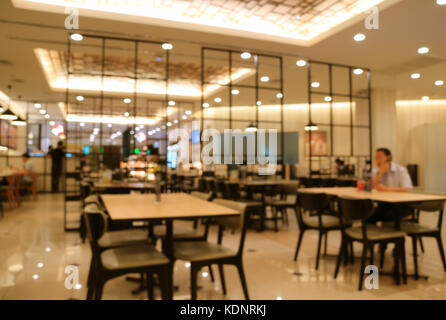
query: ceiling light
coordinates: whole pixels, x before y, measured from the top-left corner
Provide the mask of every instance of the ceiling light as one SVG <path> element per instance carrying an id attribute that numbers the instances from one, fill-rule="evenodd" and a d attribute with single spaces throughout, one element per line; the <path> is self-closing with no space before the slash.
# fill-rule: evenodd
<path id="1" fill-rule="evenodd" d="M 167 125 L 169 127 L 173 124 L 171 122 L 167 122 L 166 126 Z"/>
<path id="2" fill-rule="evenodd" d="M 421 99 L 424 101 L 429 101 L 430 98 L 427 96 L 423 96 Z"/>
<path id="3" fill-rule="evenodd" d="M 356 34 L 353 38 L 355 41 L 360 42 L 365 40 L 366 38 L 367 37 L 363 34 L 361 33 L 357 33 L 359 34 Z"/>
<path id="4" fill-rule="evenodd" d="M 446 0 L 436 0 L 437 5 L 446 5 Z"/>
<path id="5" fill-rule="evenodd" d="M 314 88 L 316 88 L 320 87 L 320 83 L 318 82 L 312 82 L 311 86 Z"/>
<path id="6" fill-rule="evenodd" d="M 18 118 L 14 120 L 10 123 L 12 123 L 12 125 L 17 126 L 25 126 L 27 124 L 25 120 L 24 120 L 20 117 L 18 117 Z"/>
<path id="7" fill-rule="evenodd" d="M 35 274 L 31 277 L 36 280 L 39 279 L 39 275 L 37 274 Z"/>
<path id="8" fill-rule="evenodd" d="M 353 72 L 355 75 L 359 75 L 363 74 L 363 69 L 357 68 L 353 70 Z"/>
<path id="9" fill-rule="evenodd" d="M 241 54 L 241 58 L 244 59 L 249 59 L 251 58 L 251 54 L 248 52 L 244 52 Z"/>
<path id="10" fill-rule="evenodd" d="M 43 115 L 46 114 L 46 110 L 42 109 L 38 111 L 40 112 L 39 113 Z"/>
<path id="11" fill-rule="evenodd" d="M 186 120 L 187 118 L 186 114 L 185 116 L 184 114 L 182 117 L 183 120 Z"/>
<path id="12" fill-rule="evenodd" d="M 328 102 L 332 101 L 332 97 L 331 96 L 327 96 L 323 99 L 327 102 Z"/>
<path id="13" fill-rule="evenodd" d="M 49 124 L 50 125 L 52 126 L 55 125 L 55 121 L 50 121 Z"/>
<path id="14" fill-rule="evenodd" d="M 297 66 L 302 67 L 306 66 L 307 62 L 305 60 L 299 59 L 301 60 L 297 60 L 296 64 Z"/>
<path id="15" fill-rule="evenodd" d="M 49 114 L 45 114 L 44 118 L 45 117 L 47 119 L 51 118 L 50 117 L 50 115 Z"/>
<path id="16" fill-rule="evenodd" d="M 175 119 L 173 122 L 176 124 L 178 123 L 178 120 Z"/>
<path id="17" fill-rule="evenodd" d="M 169 106 L 175 106 L 176 102 L 172 100 L 171 99 L 168 103 Z"/>
<path id="18" fill-rule="evenodd" d="M 125 112 L 124 115 L 125 117 L 129 117 L 130 113 L 129 115 L 129 112 Z"/>
<path id="19" fill-rule="evenodd" d="M 15 120 L 19 117 L 13 113 L 10 109 L 7 109 L 7 110 L 3 112 L 0 116 L 1 119 L 6 120 Z"/>
<path id="20" fill-rule="evenodd" d="M 427 47 L 421 47 L 418 49 L 418 53 L 421 54 L 427 54 L 429 52 L 429 48 Z"/>
<path id="21" fill-rule="evenodd" d="M 203 108 L 208 108 L 210 106 L 209 103 L 203 103 L 202 107 L 203 105 Z"/>
<path id="22" fill-rule="evenodd" d="M 126 98 L 122 100 L 124 101 L 123 102 L 127 104 L 130 104 L 132 100 L 130 98 Z"/>
<path id="23" fill-rule="evenodd" d="M 414 73 L 409 76 L 413 79 L 418 79 L 422 76 L 418 73 Z"/>
<path id="24" fill-rule="evenodd" d="M 213 100 L 217 103 L 219 103 L 223 100 L 219 97 L 217 97 Z"/>
<path id="25" fill-rule="evenodd" d="M 305 131 L 316 131 L 318 130 L 318 126 L 314 123 L 311 121 L 305 126 L 304 130 L 305 128 Z"/>
<path id="26" fill-rule="evenodd" d="M 258 106 L 262 105 L 262 102 L 260 100 L 256 102 L 257 107 Z"/>
<path id="27" fill-rule="evenodd" d="M 110 128 L 112 127 L 112 124 L 110 123 L 106 126 Z"/>
<path id="28" fill-rule="evenodd" d="M 76 33 L 74 34 L 73 34 L 70 36 L 72 40 L 77 41 L 81 41 L 83 40 L 83 36 L 80 34 Z"/>
<path id="29" fill-rule="evenodd" d="M 254 123 L 250 123 L 246 129 L 244 130 L 247 132 L 256 132 L 257 130 L 257 128 L 255 124 Z"/>
<path id="30" fill-rule="evenodd" d="M 85 123 L 81 122 L 83 123 L 80 123 L 80 126 L 83 127 L 85 126 Z"/>
<path id="31" fill-rule="evenodd" d="M 84 97 L 82 96 L 78 96 L 77 95 L 76 100 L 80 102 L 84 101 Z"/>
<path id="32" fill-rule="evenodd" d="M 187 115 L 191 115 L 192 113 L 192 111 L 190 110 L 186 110 L 185 113 Z"/>
<path id="33" fill-rule="evenodd" d="M 44 265 L 44 263 L 40 262 L 38 264 L 37 262 L 37 267 L 40 268 L 42 268 Z"/>
<path id="34" fill-rule="evenodd" d="M 171 50 L 173 49 L 173 45 L 169 43 L 163 43 L 162 45 L 162 49 L 167 50 Z"/>
<path id="35" fill-rule="evenodd" d="M 240 92 L 238 89 L 234 89 L 230 92 L 234 95 L 238 95 Z"/>
<path id="36" fill-rule="evenodd" d="M 276 96 L 278 99 L 282 99 L 283 98 L 283 94 L 281 93 L 277 93 Z"/>
<path id="37" fill-rule="evenodd" d="M 43 106 L 39 103 L 35 103 L 34 106 L 36 109 L 39 109 Z"/>
<path id="38" fill-rule="evenodd" d="M 271 79 L 267 76 L 262 76 L 260 79 L 261 82 L 267 82 Z"/>
<path id="39" fill-rule="evenodd" d="M 437 82 L 436 80 L 434 84 L 437 86 L 441 86 L 444 85 L 444 81 L 442 80 L 437 80 Z"/>

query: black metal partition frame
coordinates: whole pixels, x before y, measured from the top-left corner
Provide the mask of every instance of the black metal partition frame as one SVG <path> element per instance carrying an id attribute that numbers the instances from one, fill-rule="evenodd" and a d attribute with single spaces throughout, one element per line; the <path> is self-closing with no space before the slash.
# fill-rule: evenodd
<path id="1" fill-rule="evenodd" d="M 308 82 L 308 126 L 310 126 L 308 131 L 310 143 L 312 140 L 312 125 L 322 126 L 326 126 L 330 128 L 330 153 L 326 156 L 315 156 L 312 152 L 312 147 L 309 147 L 309 175 L 313 176 L 313 161 L 320 161 L 325 157 L 332 158 L 334 157 L 342 159 L 353 157 L 364 161 L 364 166 L 367 161 L 371 161 L 372 149 L 372 115 L 371 92 L 371 71 L 367 68 L 310 60 L 307 62 Z M 350 152 L 347 154 L 337 154 L 334 150 L 334 128 L 343 128 L 348 127 L 350 134 Z M 328 123 L 315 123 L 312 114 L 312 106 L 315 102 L 314 95 L 324 97 L 324 102 L 329 102 L 330 108 L 330 115 Z M 343 99 L 347 99 L 349 104 L 349 124 L 344 124 L 334 123 L 334 112 L 333 104 L 336 97 Z M 357 154 L 354 147 L 355 135 L 355 128 L 368 129 L 368 154 Z M 368 119 L 367 124 L 357 124 L 354 120 L 353 105 L 355 99 L 364 101 L 368 109 L 367 112 Z M 316 86 L 313 85 L 315 66 L 323 66 L 327 68 L 327 77 L 328 82 L 323 90 L 318 90 L 320 83 Z M 346 92 L 334 90 L 334 85 L 341 86 L 336 82 L 343 79 L 334 79 L 333 68 L 348 70 L 348 77 L 347 82 L 341 85 L 346 87 Z M 353 76 L 364 74 L 365 78 L 361 87 L 355 92 Z"/>
<path id="2" fill-rule="evenodd" d="M 239 83 L 241 82 L 235 83 L 233 79 L 234 57 L 248 52 L 246 51 L 225 49 L 209 47 L 201 47 L 201 112 L 201 131 L 204 127 L 204 121 L 208 120 L 215 121 L 229 121 L 229 129 L 233 129 L 233 122 L 249 122 L 254 124 L 258 128 L 260 123 L 271 124 L 276 124 L 280 125 L 280 132 L 284 133 L 284 116 L 283 103 L 284 99 L 283 80 L 283 60 L 282 56 L 278 56 L 259 53 L 248 51 L 254 62 L 255 71 L 253 75 L 255 78 L 254 84 Z M 203 113 L 205 100 L 204 87 L 207 85 L 218 85 L 222 87 L 227 88 L 229 97 L 227 105 L 229 112 L 228 118 L 213 118 L 205 117 Z M 254 89 L 255 93 L 255 98 L 252 104 L 255 108 L 255 119 L 238 119 L 233 117 L 233 96 L 232 91 L 234 87 L 245 89 Z M 268 120 L 259 120 L 259 90 L 269 90 L 281 95 L 278 99 L 280 102 L 280 121 Z M 206 62 L 206 55 L 215 52 L 226 54 L 226 61 L 221 61 L 222 65 L 226 65 L 229 75 L 227 83 L 215 82 L 209 81 L 205 78 Z M 260 79 L 259 68 L 259 58 L 263 58 L 277 59 L 277 68 L 279 69 L 277 82 L 279 83 L 279 87 L 269 86 L 263 86 L 259 83 Z M 284 160 L 284 135 L 280 134 L 280 141 L 281 148 L 277 155 L 278 164 L 283 164 Z"/>

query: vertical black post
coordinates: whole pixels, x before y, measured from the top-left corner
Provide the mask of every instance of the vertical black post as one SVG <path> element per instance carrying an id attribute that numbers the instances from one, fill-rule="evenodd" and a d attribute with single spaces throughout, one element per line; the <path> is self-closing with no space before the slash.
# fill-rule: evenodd
<path id="1" fill-rule="evenodd" d="M 285 147 L 284 138 L 285 134 L 284 127 L 284 102 L 283 77 L 283 58 L 279 56 L 280 68 L 280 92 L 282 96 L 280 99 L 281 111 L 281 153 L 282 173 L 282 177 L 285 178 L 285 158 L 284 160 L 285 152 Z"/>
<path id="2" fill-rule="evenodd" d="M 369 156 L 370 161 L 372 160 L 373 148 L 373 144 L 372 146 L 373 141 L 373 137 L 372 135 L 373 131 L 372 126 L 372 98 L 371 93 L 372 95 L 371 88 L 371 71 L 369 70 L 367 71 L 368 89 L 368 97 L 369 125 Z"/>
<path id="3" fill-rule="evenodd" d="M 354 148 L 353 143 L 354 145 L 354 139 L 353 135 L 354 131 L 353 126 L 353 93 L 352 74 L 352 67 L 350 67 L 348 68 L 349 72 L 349 91 L 350 111 L 350 142 L 351 146 L 350 155 L 353 156 L 354 154 Z"/>
<path id="4" fill-rule="evenodd" d="M 204 106 L 203 108 L 204 100 L 204 70 L 205 66 L 204 61 L 204 56 L 205 50 L 202 46 L 201 51 L 201 93 L 200 122 L 200 150 L 202 150 L 203 145 L 201 137 L 202 137 L 204 122 Z"/>
<path id="5" fill-rule="evenodd" d="M 228 52 L 229 72 L 229 121 L 230 129 L 234 128 L 233 127 L 232 124 L 232 107 L 233 103 L 232 94 L 232 90 L 233 86 L 232 81 L 232 51 L 230 51 Z"/>
<path id="6" fill-rule="evenodd" d="M 100 113 L 101 119 L 100 123 L 99 142 L 99 151 L 97 159 L 98 166 L 102 168 L 103 160 L 103 156 L 101 153 L 101 151 L 103 147 L 103 123 L 102 119 L 103 115 L 104 95 L 104 87 L 105 65 L 105 38 L 102 38 L 102 55 L 101 76 L 101 83 L 100 104 Z"/>
<path id="7" fill-rule="evenodd" d="M 311 61 L 308 61 L 307 68 L 308 88 L 308 104 L 309 110 L 308 114 L 309 118 L 309 124 L 308 122 L 309 127 L 307 131 L 308 131 L 309 139 L 308 143 L 309 147 L 309 175 L 311 179 L 312 173 L 312 150 L 311 146 L 312 134 L 312 123 L 311 112 L 312 100 L 311 79 L 312 81 L 311 72 Z M 306 145 L 305 143 L 305 147 L 306 149 Z"/>
<path id="8" fill-rule="evenodd" d="M 169 95 L 168 91 L 169 85 L 169 72 L 170 54 L 169 50 L 166 50 L 166 85 L 165 106 L 165 117 L 164 121 L 165 129 L 165 156 L 164 169 L 164 173 L 166 180 L 167 178 L 167 156 L 169 140 L 168 137 L 168 129 L 167 125 L 168 119 L 168 103 Z"/>
<path id="9" fill-rule="evenodd" d="M 333 156 L 333 140 L 334 142 L 333 135 L 334 130 L 333 125 L 333 87 L 332 70 L 332 66 L 333 65 L 329 64 L 329 95 L 331 99 L 329 102 L 330 104 L 330 156 Z M 330 169 L 331 167 L 331 161 L 330 163 Z"/>

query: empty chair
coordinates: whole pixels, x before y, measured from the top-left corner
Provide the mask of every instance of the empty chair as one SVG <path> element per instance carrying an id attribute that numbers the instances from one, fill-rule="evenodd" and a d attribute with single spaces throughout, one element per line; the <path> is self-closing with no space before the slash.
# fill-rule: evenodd
<path id="1" fill-rule="evenodd" d="M 297 209 L 297 185 L 291 184 L 287 184 L 280 187 L 281 198 L 277 200 L 278 199 L 274 199 L 266 204 L 272 207 L 273 215 L 277 218 L 274 219 L 275 227 L 276 232 L 277 230 L 277 219 L 279 218 L 278 213 L 281 214 L 280 218 L 284 223 L 288 224 L 288 220 L 287 209 L 292 209 L 296 211 Z"/>
<path id="2" fill-rule="evenodd" d="M 342 233 L 342 237 L 340 249 L 336 264 L 335 273 L 334 277 L 336 278 L 340 267 L 340 262 L 347 253 L 347 247 L 348 243 L 353 241 L 362 243 L 363 245 L 359 275 L 359 290 L 362 290 L 365 269 L 366 265 L 367 253 L 370 252 L 370 264 L 374 265 L 374 246 L 378 244 L 383 245 L 390 243 L 395 243 L 395 265 L 394 272 L 397 284 L 401 283 L 399 275 L 400 269 L 399 264 L 401 261 L 404 284 L 407 280 L 405 254 L 405 233 L 388 227 L 379 227 L 366 223 L 366 219 L 371 216 L 374 210 L 373 202 L 371 200 L 338 198 L 340 214 L 339 217 Z M 351 226 L 351 221 L 360 220 L 361 226 Z"/>
<path id="3" fill-rule="evenodd" d="M 215 222 L 219 227 L 217 244 L 206 242 L 175 242 L 174 247 L 174 255 L 176 260 L 177 259 L 191 262 L 190 270 L 191 274 L 191 299 L 195 300 L 197 296 L 197 274 L 201 268 L 215 264 L 218 265 L 222 286 L 223 293 L 226 294 L 226 286 L 223 265 L 232 265 L 236 266 L 240 277 L 245 297 L 248 301 L 249 297 L 242 261 L 243 250 L 246 234 L 246 224 L 248 217 L 246 204 L 228 200 L 217 199 L 213 202 L 241 212 L 239 217 L 227 217 L 215 218 Z M 223 232 L 226 227 L 235 230 L 240 230 L 240 237 L 237 249 L 230 249 L 222 246 Z"/>
<path id="4" fill-rule="evenodd" d="M 151 285 L 150 280 L 153 274 L 157 274 L 160 284 L 163 299 L 171 299 L 171 277 L 169 265 L 169 259 L 150 245 L 145 244 L 126 246 L 104 249 L 101 244 L 101 240 L 106 233 L 107 225 L 107 220 L 105 214 L 94 205 L 89 205 L 84 211 L 90 245 L 92 253 L 92 257 L 87 285 L 88 286 L 87 299 L 101 299 L 104 286 L 107 281 L 120 276 L 131 273 L 140 273 L 146 275 L 149 298 L 153 298 L 150 291 Z"/>
<path id="5" fill-rule="evenodd" d="M 326 194 L 304 193 L 299 192 L 297 196 L 297 204 L 298 208 L 296 211 L 296 215 L 299 228 L 299 236 L 294 257 L 294 261 L 296 262 L 304 234 L 308 230 L 315 230 L 319 232 L 319 236 L 317 248 L 316 264 L 314 268 L 318 269 L 319 263 L 322 240 L 325 236 L 324 252 L 326 253 L 327 241 L 327 236 L 329 231 L 340 230 L 340 226 L 339 219 L 331 215 L 326 214 L 329 204 Z"/>

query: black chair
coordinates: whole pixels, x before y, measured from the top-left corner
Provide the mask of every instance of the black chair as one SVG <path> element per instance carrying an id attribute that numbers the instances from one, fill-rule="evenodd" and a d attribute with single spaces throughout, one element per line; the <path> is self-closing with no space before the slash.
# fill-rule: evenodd
<path id="1" fill-rule="evenodd" d="M 407 234 L 411 238 L 412 242 L 413 255 L 415 279 L 419 279 L 418 264 L 418 259 L 417 241 L 421 241 L 422 238 L 427 237 L 435 238 L 437 242 L 444 270 L 446 273 L 446 261 L 444 249 L 443 247 L 441 234 L 444 208 L 444 201 L 431 201 L 410 205 L 415 211 L 415 215 L 419 220 L 419 215 L 421 211 L 430 212 L 438 212 L 438 218 L 436 226 L 430 226 L 422 225 L 417 222 L 406 221 L 402 220 L 400 224 L 400 229 Z M 392 224 L 387 222 L 383 225 L 389 226 Z M 382 256 L 381 263 L 383 263 L 383 257 Z"/>
<path id="2" fill-rule="evenodd" d="M 197 296 L 197 274 L 201 268 L 215 264 L 218 265 L 222 286 L 223 294 L 226 294 L 226 286 L 224 274 L 223 265 L 235 265 L 238 271 L 246 300 L 249 300 L 249 296 L 243 266 L 242 261 L 243 251 L 246 234 L 246 225 L 248 220 L 247 205 L 239 202 L 221 199 L 215 199 L 215 203 L 234 209 L 240 212 L 240 217 L 229 217 L 215 218 L 215 222 L 219 227 L 217 244 L 206 242 L 174 242 L 174 253 L 175 259 L 187 261 L 191 263 L 190 269 L 191 275 L 191 299 L 195 300 Z M 235 250 L 224 247 L 222 245 L 223 232 L 225 228 L 229 228 L 233 230 L 239 229 L 241 232 L 238 248 Z"/>
<path id="3" fill-rule="evenodd" d="M 401 262 L 404 283 L 407 283 L 407 279 L 405 253 L 405 232 L 386 227 L 378 227 L 374 225 L 366 223 L 367 218 L 373 214 L 374 210 L 373 202 L 369 200 L 342 198 L 338 198 L 339 208 L 339 218 L 342 234 L 340 250 L 337 259 L 334 278 L 338 276 L 341 260 L 346 256 L 348 243 L 355 242 L 359 242 L 363 244 L 359 277 L 359 290 L 362 290 L 365 269 L 366 265 L 367 253 L 370 252 L 370 264 L 374 265 L 374 246 L 378 244 L 381 246 L 391 243 L 395 243 L 395 252 L 394 250 L 395 264 L 394 273 L 397 284 L 400 284 L 400 270 L 399 263 Z M 351 226 L 352 221 L 359 220 L 362 226 Z"/>
<path id="4" fill-rule="evenodd" d="M 86 207 L 84 211 L 90 245 L 92 253 L 92 257 L 87 284 L 88 288 L 87 297 L 87 301 L 94 297 L 97 301 L 101 299 L 104 286 L 107 281 L 130 273 L 146 274 L 148 293 L 149 298 L 153 299 L 152 285 L 151 280 L 153 274 L 157 274 L 160 284 L 163 299 L 171 299 L 171 286 L 170 261 L 165 255 L 157 251 L 153 246 L 146 244 L 123 246 L 105 249 L 100 243 L 100 240 L 106 232 L 107 226 L 107 219 L 102 211 L 92 204 L 91 206 Z"/>
<path id="5" fill-rule="evenodd" d="M 317 271 L 319 264 L 322 238 L 325 237 L 324 251 L 326 254 L 327 240 L 328 232 L 339 230 L 341 229 L 339 219 L 331 215 L 326 214 L 329 204 L 327 196 L 325 194 L 307 193 L 297 192 L 297 205 L 296 216 L 299 228 L 299 236 L 294 257 L 294 261 L 297 261 L 298 255 L 303 238 L 304 233 L 308 230 L 315 230 L 319 232 L 316 262 L 315 268 Z"/>
<path id="6" fill-rule="evenodd" d="M 269 201 L 267 201 L 267 205 L 270 206 L 273 214 L 273 218 L 275 226 L 275 231 L 278 231 L 277 222 L 280 219 L 284 224 L 288 224 L 288 220 L 287 209 L 292 209 L 297 210 L 297 185 L 291 184 L 286 184 L 278 187 L 280 194 L 280 199 L 272 199 Z"/>

